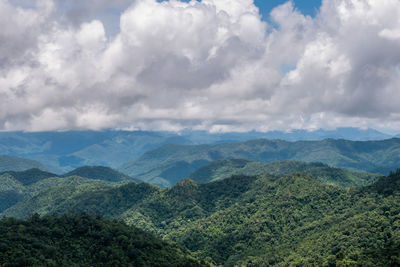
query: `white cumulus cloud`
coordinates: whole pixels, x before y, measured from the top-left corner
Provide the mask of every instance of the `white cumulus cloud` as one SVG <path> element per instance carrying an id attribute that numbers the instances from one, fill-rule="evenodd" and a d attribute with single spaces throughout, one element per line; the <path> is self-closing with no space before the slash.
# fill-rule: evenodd
<path id="1" fill-rule="evenodd" d="M 159 2 L 155 0 L 85 1 L 48 0 L 26 1 L 0 0 L 0 96 L 2 100 L 0 108 L 0 129 L 37 131 L 48 130 L 120 128 L 168 130 L 179 130 L 183 128 L 206 129 L 211 131 L 286 130 L 295 128 L 312 129 L 323 127 L 352 126 L 400 129 L 400 48 L 400 2 L 396 0 L 325 0 L 315 18 L 301 14 L 290 1 L 274 9 L 270 15 L 271 25 L 261 20 L 260 12 L 252 0 L 208 0 L 184 2 L 174 0 Z M 114 26 L 116 16 L 120 25 Z M 290 65 L 290 71 L 281 71 Z"/>

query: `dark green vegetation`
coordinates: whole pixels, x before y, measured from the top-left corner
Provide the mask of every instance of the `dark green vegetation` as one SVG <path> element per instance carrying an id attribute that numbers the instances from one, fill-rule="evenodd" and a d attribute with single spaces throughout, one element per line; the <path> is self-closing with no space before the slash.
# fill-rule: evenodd
<path id="1" fill-rule="evenodd" d="M 25 186 L 30 185 L 45 179 L 52 177 L 58 177 L 57 175 L 49 172 L 43 171 L 39 169 L 35 168 L 27 170 L 18 172 L 19 171 L 8 171 L 1 173 L 0 174 L 1 175 L 8 175 L 12 176 L 15 180 Z"/>
<path id="2" fill-rule="evenodd" d="M 130 182 L 141 182 L 126 175 L 107 167 L 98 167 L 82 167 L 62 176 L 37 169 L 30 169 L 22 172 L 10 171 L 0 173 L 0 213 L 22 201 L 29 200 L 40 193 L 50 190 L 56 191 L 59 197 L 71 197 L 75 194 L 89 191 L 98 190 L 105 187 L 108 189 L 115 184 Z M 51 200 L 43 200 L 43 203 L 51 203 Z M 107 183 L 109 186 L 105 186 Z"/>
<path id="3" fill-rule="evenodd" d="M 193 223 L 167 233 L 168 237 L 186 246 L 204 257 L 211 257 L 217 262 L 229 266 L 237 265 L 256 266 L 274 265 L 281 266 L 302 266 L 306 265 L 323 266 L 398 266 L 400 262 L 400 181 L 400 177 L 383 178 L 374 185 L 364 189 L 345 190 L 320 184 L 301 174 L 293 174 L 276 180 L 271 183 L 265 183 L 265 178 L 260 178 L 255 182 L 256 186 L 243 194 L 239 202 L 206 218 L 199 219 Z"/>
<path id="4" fill-rule="evenodd" d="M 29 209 L 43 214 L 48 213 L 83 212 L 100 214 L 110 218 L 121 219 L 130 224 L 157 234 L 165 239 L 174 241 L 186 247 L 200 257 L 227 266 L 307 265 L 326 266 L 399 266 L 400 259 L 400 170 L 387 177 L 381 177 L 374 184 L 364 187 L 347 189 L 335 186 L 325 185 L 308 174 L 296 173 L 280 176 L 266 175 L 250 176 L 238 175 L 202 185 L 188 179 L 184 179 L 171 188 L 162 189 L 148 184 L 128 184 L 112 188 L 104 188 L 94 191 L 73 194 L 70 198 L 57 198 L 60 193 L 50 190 L 36 196 Z M 6 215 L 27 216 L 19 209 L 9 209 Z M 40 205 L 40 199 L 46 200 L 57 199 L 43 209 Z"/>
<path id="5" fill-rule="evenodd" d="M 33 160 L 9 156 L 0 155 L 0 172 L 9 171 L 23 171 L 34 168 L 40 169 L 46 171 L 47 169 L 44 165 L 38 162 Z"/>
<path id="6" fill-rule="evenodd" d="M 102 166 L 84 166 L 74 170 L 63 175 L 65 177 L 74 176 L 78 176 L 91 179 L 95 179 L 104 181 L 113 182 L 133 181 L 137 182 L 141 182 L 140 180 L 136 180 L 133 178 L 129 176 L 115 170 L 111 168 Z"/>
<path id="7" fill-rule="evenodd" d="M 306 162 L 321 162 L 336 167 L 384 174 L 388 174 L 390 170 L 398 168 L 400 161 L 400 139 L 394 138 L 388 140 L 363 142 L 343 140 L 304 141 L 290 142 L 279 140 L 256 140 L 240 143 L 230 143 L 214 145 L 199 145 L 195 146 L 181 145 L 167 145 L 145 153 L 139 158 L 122 165 L 119 170 L 133 177 L 162 186 L 169 186 L 186 177 L 198 168 L 204 166 L 217 159 L 243 159 L 261 162 L 270 162 L 280 160 L 298 160 Z"/>
<path id="8" fill-rule="evenodd" d="M 231 177 L 233 175 L 258 175 L 266 173 L 277 176 L 286 175 L 295 172 L 301 172 L 309 174 L 322 183 L 344 187 L 351 187 L 368 185 L 374 182 L 379 176 L 379 175 L 362 172 L 347 171 L 343 169 L 330 167 L 321 163 L 308 163 L 297 161 L 258 162 L 254 162 L 240 159 L 220 159 L 214 161 L 207 165 L 198 169 L 189 175 L 188 177 L 193 180 L 200 183 L 205 183 L 219 180 Z"/>
<path id="9" fill-rule="evenodd" d="M 98 181 L 92 181 L 80 180 L 75 183 L 66 183 L 66 181 L 75 181 L 70 178 L 59 185 L 53 183 L 49 187 L 44 183 L 38 183 L 43 190 L 36 190 L 30 196 L 34 198 L 26 198 L 13 206 L 8 206 L 9 209 L 4 211 L 4 215 L 20 218 L 26 217 L 35 212 L 41 214 L 45 214 L 49 212 L 67 211 L 71 210 L 88 211 L 106 215 L 115 214 L 115 209 L 117 206 L 119 211 L 123 211 L 139 202 L 150 193 L 157 191 L 157 187 L 144 184 L 138 187 L 124 187 L 116 188 L 114 184 L 107 186 L 104 184 L 98 185 Z M 253 162 L 242 160 L 223 160 L 217 160 L 206 166 L 198 169 L 190 175 L 191 179 L 199 183 L 205 183 L 228 178 L 233 175 L 257 175 L 267 173 L 276 176 L 280 176 L 296 172 L 301 172 L 310 174 L 317 180 L 326 184 L 347 187 L 367 185 L 372 183 L 379 177 L 374 174 L 347 171 L 339 168 L 332 168 L 320 163 L 307 163 L 295 161 L 287 161 L 267 163 Z M 65 175 L 80 175 L 74 179 L 86 179 L 81 177 L 92 177 L 106 181 L 120 181 L 120 173 L 108 168 L 100 167 L 81 167 Z M 82 201 L 83 198 L 87 198 L 87 202 L 95 203 L 92 210 L 80 210 L 75 201 Z M 102 205 L 98 206 L 99 201 L 111 207 L 105 211 L 102 210 Z M 140 198 L 135 197 L 136 191 L 140 191 Z M 126 179 L 131 178 L 123 175 L 122 178 Z"/>
<path id="10" fill-rule="evenodd" d="M 123 266 L 206 266 L 206 264 L 197 260 L 186 250 L 174 244 L 168 243 L 157 238 L 150 234 L 120 222 L 107 220 L 100 217 L 83 214 L 69 216 L 50 216 L 40 217 L 35 215 L 24 221 L 7 218 L 0 219 L 0 266 Z"/>

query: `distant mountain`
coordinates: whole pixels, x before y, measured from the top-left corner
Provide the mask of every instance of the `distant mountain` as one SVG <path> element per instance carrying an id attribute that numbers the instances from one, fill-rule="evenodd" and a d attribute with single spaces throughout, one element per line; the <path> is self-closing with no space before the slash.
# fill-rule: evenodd
<path id="1" fill-rule="evenodd" d="M 108 167 L 100 166 L 83 166 L 67 173 L 62 176 L 66 177 L 73 176 L 78 176 L 86 178 L 99 180 L 111 182 L 133 181 L 139 183 L 142 181 L 133 178 L 127 175 Z"/>
<path id="2" fill-rule="evenodd" d="M 30 169 L 35 168 L 46 171 L 47 167 L 37 161 L 28 159 L 11 156 L 0 155 L 0 172 L 9 171 L 24 171 Z"/>
<path id="3" fill-rule="evenodd" d="M 0 132 L 0 154 L 10 155 L 33 159 L 37 160 L 51 167 L 51 170 L 59 173 L 63 173 L 85 165 L 99 165 L 115 167 L 131 159 L 139 156 L 147 151 L 168 143 L 183 144 L 190 144 L 190 141 L 174 133 L 161 132 L 127 131 L 69 131 L 65 132 L 39 132 L 35 133 L 23 132 Z"/>
<path id="4" fill-rule="evenodd" d="M 193 144 L 210 144 L 232 142 L 241 142 L 256 139 L 278 139 L 288 141 L 306 141 L 304 140 L 312 141 L 328 139 L 345 139 L 355 141 L 363 141 L 382 140 L 392 138 L 393 136 L 385 134 L 373 129 L 363 129 L 348 127 L 346 128 L 338 128 L 334 130 L 325 130 L 321 129 L 313 131 L 301 130 L 294 130 L 287 132 L 280 131 L 258 132 L 255 131 L 239 133 L 211 133 L 204 131 L 183 131 L 181 135 L 187 139 L 192 141 Z"/>
<path id="5" fill-rule="evenodd" d="M 348 127 L 346 128 L 338 128 L 334 130 L 325 130 L 321 129 L 313 131 L 295 130 L 291 132 L 287 133 L 282 133 L 284 137 L 279 139 L 290 141 L 313 140 L 336 139 L 343 139 L 355 141 L 371 141 L 388 139 L 394 137 L 390 135 L 385 134 L 373 129 L 363 129 Z"/>
<path id="6" fill-rule="evenodd" d="M 25 221 L 6 219 L 0 219 L 0 254 L 1 264 L 5 266 L 144 266 L 209 266 L 205 262 L 201 262 L 192 256 L 189 251 L 175 244 L 169 243 L 139 229 L 120 222 L 107 220 L 98 216 L 82 214 L 75 215 L 38 217 L 34 216 Z"/>
<path id="7" fill-rule="evenodd" d="M 303 173 L 296 173 L 279 177 L 271 175 L 247 176 L 239 175 L 205 184 L 199 184 L 189 179 L 182 180 L 172 187 L 163 189 L 147 184 L 128 184 L 112 188 L 78 193 L 69 196 L 64 189 L 64 200 L 51 201 L 59 196 L 59 192 L 44 191 L 33 199 L 37 206 L 31 205 L 30 212 L 44 212 L 39 203 L 46 205 L 50 199 L 53 206 L 47 206 L 45 213 L 84 212 L 100 214 L 113 219 L 121 219 L 130 224 L 153 232 L 167 240 L 171 240 L 189 249 L 203 259 L 212 259 L 217 265 L 232 266 L 264 266 L 268 265 L 289 266 L 293 265 L 336 266 L 397 266 L 400 262 L 400 234 L 398 224 L 398 216 L 400 212 L 400 170 L 390 176 L 381 178 L 375 183 L 367 187 L 347 189 L 324 185 L 311 176 Z M 8 210 L 4 215 L 22 216 L 16 208 Z M 29 207 L 29 201 L 24 202 Z"/>
<path id="8" fill-rule="evenodd" d="M 58 173 L 64 173 L 85 165 L 100 165 L 114 168 L 130 160 L 137 158 L 147 151 L 153 150 L 167 144 L 193 145 L 206 144 L 217 144 L 231 142 L 241 142 L 256 139 L 278 139 L 290 141 L 307 140 L 322 140 L 327 138 L 357 140 L 380 140 L 392 137 L 372 129 L 344 128 L 339 128 L 335 130 L 318 130 L 314 131 L 296 130 L 288 132 L 273 131 L 269 132 L 219 133 L 210 133 L 206 131 L 195 131 L 185 130 L 179 133 L 167 132 L 133 131 L 77 131 L 55 132 L 38 132 L 34 133 L 24 132 L 0 132 L 0 154 L 25 158 L 36 160 L 45 164 L 50 171 Z"/>
<path id="9" fill-rule="evenodd" d="M 234 175 L 258 175 L 267 173 L 272 175 L 279 176 L 286 175 L 295 172 L 303 172 L 311 175 L 317 180 L 327 184 L 345 187 L 351 187 L 369 185 L 376 181 L 381 175 L 374 174 L 363 172 L 358 172 L 350 171 L 338 168 L 328 167 L 330 166 L 320 163 L 308 163 L 296 161 L 259 162 L 255 162 L 238 159 L 220 159 L 214 161 L 207 165 L 198 169 L 189 175 L 188 178 L 200 183 L 205 183 L 228 178 Z"/>
<path id="10" fill-rule="evenodd" d="M 204 166 L 217 159 L 244 159 L 252 161 L 269 162 L 283 160 L 297 160 L 307 162 L 320 162 L 331 166 L 374 173 L 388 174 L 390 170 L 398 168 L 400 164 L 400 139 L 394 138 L 380 141 L 354 141 L 329 139 L 321 141 L 304 141 L 290 142 L 279 140 L 268 140 L 262 139 L 239 143 L 228 143 L 224 144 L 188 146 L 182 145 L 165 145 L 152 151 L 147 152 L 139 158 L 121 165 L 118 170 L 141 180 L 163 186 L 169 186 L 184 178 L 197 169 Z"/>

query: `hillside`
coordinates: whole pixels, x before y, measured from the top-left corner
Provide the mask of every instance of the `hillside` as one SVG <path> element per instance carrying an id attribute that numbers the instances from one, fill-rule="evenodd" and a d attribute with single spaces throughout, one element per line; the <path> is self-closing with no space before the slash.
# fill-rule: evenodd
<path id="1" fill-rule="evenodd" d="M 44 217 L 34 216 L 25 221 L 6 218 L 0 219 L 0 265 L 5 266 L 208 266 L 203 262 L 198 261 L 186 250 L 176 245 L 161 240 L 150 234 L 120 222 L 106 220 L 100 217 L 83 214 L 69 216 L 48 216 Z"/>
<path id="2" fill-rule="evenodd" d="M 228 178 L 234 175 L 249 175 L 251 176 L 266 173 L 277 176 L 286 175 L 295 172 L 303 172 L 311 175 L 317 180 L 323 183 L 333 185 L 344 187 L 351 187 L 368 185 L 374 182 L 380 175 L 363 172 L 358 172 L 350 171 L 338 168 L 333 168 L 321 163 L 308 163 L 297 161 L 258 162 L 254 162 L 240 159 L 220 159 L 214 161 L 207 165 L 196 170 L 187 177 L 199 183 L 205 183 Z"/>
<path id="3" fill-rule="evenodd" d="M 23 171 L 8 171 L 1 173 L 0 174 L 0 175 L 7 174 L 11 176 L 20 183 L 25 186 L 30 185 L 45 179 L 52 177 L 58 177 L 58 175 L 35 168 Z"/>
<path id="4" fill-rule="evenodd" d="M 61 177 L 55 174 L 36 169 L 31 169 L 19 172 L 15 171 L 9 171 L 0 173 L 0 213 L 21 201 L 29 199 L 44 191 L 55 188 L 59 190 L 59 188 L 80 186 L 84 187 L 88 185 L 103 185 L 107 184 L 111 186 L 114 182 L 121 183 L 123 177 L 128 177 L 110 169 L 106 168 L 102 177 L 99 173 L 87 171 L 80 174 L 88 174 L 88 178 L 75 175 L 70 175 Z M 96 168 L 88 168 L 91 170 L 99 170 Z M 134 181 L 134 179 L 130 179 L 130 181 Z"/>
<path id="5" fill-rule="evenodd" d="M 28 217 L 33 213 L 38 213 L 42 215 L 55 212 L 77 212 L 96 213 L 111 218 L 131 218 L 127 221 L 132 221 L 131 215 L 139 210 L 141 214 L 151 220 L 144 228 L 148 230 L 154 230 L 162 226 L 163 221 L 167 218 L 172 221 L 176 219 L 175 216 L 181 216 L 180 212 L 184 211 L 190 207 L 194 208 L 199 203 L 201 203 L 201 209 L 188 212 L 191 217 L 194 213 L 200 212 L 196 216 L 203 216 L 216 211 L 230 204 L 237 197 L 248 189 L 250 184 L 255 181 L 256 177 L 237 176 L 214 183 L 200 185 L 188 179 L 183 180 L 170 189 L 162 189 L 156 186 L 144 183 L 140 184 L 136 184 L 132 183 L 111 188 L 106 186 L 95 190 L 88 190 L 87 186 L 83 187 L 83 192 L 77 187 L 61 187 L 55 188 L 42 192 L 33 198 L 21 202 L 7 210 L 1 215 L 22 218 Z M 162 213 L 165 218 L 161 219 L 157 213 L 158 212 Z M 156 228 L 151 228 L 147 227 L 154 224 Z M 277 179 L 273 176 L 267 176 L 271 179 Z"/>
<path id="6" fill-rule="evenodd" d="M 298 174 L 280 178 L 272 183 L 263 183 L 263 189 L 254 187 L 244 194 L 239 203 L 210 216 L 169 232 L 168 237 L 205 256 L 211 257 L 218 263 L 222 263 L 226 266 L 249 265 L 275 265 L 279 266 L 298 265 L 335 266 L 352 265 L 357 266 L 397 266 L 400 262 L 400 227 L 397 222 L 400 215 L 400 205 L 398 201 L 400 196 L 399 177 L 380 180 L 382 188 L 394 188 L 390 194 L 378 194 L 375 185 L 365 190 L 353 190 L 349 192 L 319 184 L 302 175 Z"/>
<path id="7" fill-rule="evenodd" d="M 321 162 L 330 166 L 374 173 L 388 174 L 390 170 L 398 168 L 400 164 L 400 139 L 394 138 L 389 140 L 377 141 L 354 141 L 329 139 L 321 141 L 306 141 L 290 142 L 279 140 L 266 140 L 262 139 L 239 143 L 229 143 L 225 144 L 188 146 L 182 145 L 167 145 L 145 153 L 139 158 L 121 165 L 118 170 L 133 177 L 162 186 L 170 186 L 183 178 L 187 177 L 198 168 L 202 167 L 217 159 L 243 159 L 252 161 L 267 162 L 286 160 L 295 160 L 307 162 Z"/>
<path id="8" fill-rule="evenodd" d="M 32 196 L 31 194 L 27 194 L 26 189 L 31 185 L 47 179 L 51 177 L 56 177 L 57 175 L 44 171 L 35 168 L 24 171 L 8 171 L 0 173 L 0 213 L 18 202 L 24 199 L 28 198 Z"/>
<path id="9" fill-rule="evenodd" d="M 201 185 L 189 179 L 182 180 L 171 188 L 162 189 L 148 184 L 128 184 L 113 188 L 75 194 L 65 201 L 61 199 L 52 202 L 44 212 L 39 206 L 30 206 L 30 211 L 38 211 L 42 214 L 56 212 L 84 212 L 100 214 L 110 218 L 122 219 L 129 224 L 151 231 L 167 240 L 175 241 L 189 249 L 204 259 L 210 259 L 225 266 L 296 265 L 322 265 L 395 266 L 400 264 L 400 226 L 398 222 L 400 215 L 400 171 L 389 176 L 381 178 L 375 183 L 367 187 L 347 189 L 325 185 L 306 174 L 296 173 L 278 177 L 270 175 L 248 176 L 241 175 Z M 35 196 L 36 200 L 47 200 L 60 194 L 50 190 Z M 16 209 L 9 209 L 5 215 L 22 216 Z"/>
<path id="10" fill-rule="evenodd" d="M 45 171 L 47 171 L 47 167 L 44 166 L 44 165 L 37 161 L 29 159 L 22 158 L 11 156 L 0 155 L 0 172 L 11 171 L 23 171 L 34 168 L 39 169 Z"/>
<path id="11" fill-rule="evenodd" d="M 58 184 L 55 186 L 44 188 L 38 191 L 26 189 L 29 193 L 33 193 L 31 197 L 26 194 L 24 194 L 22 199 L 6 209 L 0 215 L 19 218 L 25 218 L 30 216 L 35 213 L 41 214 L 42 215 L 55 212 L 60 208 L 57 207 L 65 202 L 70 201 L 76 197 L 80 197 L 93 192 L 102 193 L 113 188 L 109 185 L 98 183 L 85 183 L 85 181 L 75 180 L 69 185 L 62 185 Z M 69 213 L 68 208 L 63 212 Z M 74 178 L 83 179 L 78 177 Z"/>
<path id="12" fill-rule="evenodd" d="M 62 176 L 64 177 L 75 176 L 79 176 L 84 178 L 93 179 L 111 182 L 118 182 L 127 181 L 142 182 L 127 175 L 117 171 L 111 168 L 102 166 L 83 166 L 67 173 Z"/>

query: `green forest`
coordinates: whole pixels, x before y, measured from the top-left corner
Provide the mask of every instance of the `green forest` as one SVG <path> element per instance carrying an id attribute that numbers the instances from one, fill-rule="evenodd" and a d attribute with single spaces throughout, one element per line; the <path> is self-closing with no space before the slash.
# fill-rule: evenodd
<path id="1" fill-rule="evenodd" d="M 0 266 L 8 267 L 15 266 L 146 266 L 207 266 L 205 262 L 200 261 L 195 258 L 185 249 L 175 244 L 165 242 L 146 232 L 120 222 L 107 220 L 98 216 L 82 214 L 57 216 L 51 215 L 42 217 L 34 215 L 24 221 L 8 218 L 0 219 Z"/>
<path id="2" fill-rule="evenodd" d="M 19 202 L 3 212 L 3 224 L 26 225 L 13 228 L 1 228 L 8 233 L 0 243 L 9 245 L 2 246 L 8 256 L 12 250 L 28 253 L 17 257 L 33 260 L 37 252 L 35 246 L 24 249 L 11 246 L 18 239 L 20 229 L 40 227 L 33 220 L 48 221 L 51 227 L 72 216 L 75 220 L 87 216 L 106 222 L 114 222 L 126 229 L 140 228 L 162 239 L 169 244 L 178 244 L 190 259 L 199 259 L 210 265 L 233 266 L 399 266 L 400 259 L 400 170 L 392 171 L 389 176 L 376 177 L 368 175 L 352 176 L 349 172 L 319 164 L 306 164 L 298 162 L 280 162 L 273 164 L 274 174 L 245 175 L 239 174 L 205 183 L 200 183 L 185 178 L 169 189 L 145 183 L 91 184 L 60 185 L 39 192 L 32 197 Z M 334 184 L 335 176 L 340 181 L 347 177 L 367 179 L 364 186 L 347 186 L 340 183 Z M 55 253 L 51 262 L 62 262 L 60 254 Z M 27 218 L 26 222 L 7 217 Z M 79 244 L 81 250 L 91 249 Z M 120 259 L 129 261 L 129 255 Z M 38 232 L 53 232 L 43 229 Z"/>

